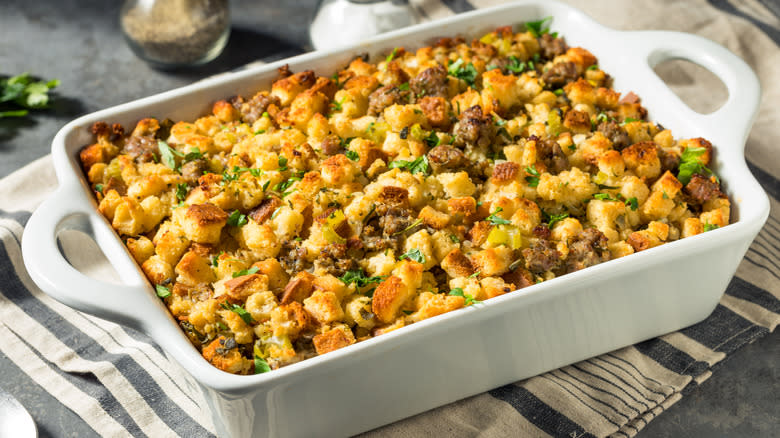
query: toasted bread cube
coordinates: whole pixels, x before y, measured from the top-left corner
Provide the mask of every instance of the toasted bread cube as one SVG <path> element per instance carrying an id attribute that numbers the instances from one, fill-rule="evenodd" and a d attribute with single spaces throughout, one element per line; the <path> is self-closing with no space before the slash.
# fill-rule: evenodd
<path id="1" fill-rule="evenodd" d="M 372 308 L 373 313 L 377 316 L 378 320 L 384 323 L 391 323 L 396 317 L 401 307 L 409 297 L 410 293 L 410 289 L 404 283 L 399 276 L 391 275 L 377 287 L 373 295 Z"/>
<path id="2" fill-rule="evenodd" d="M 136 239 L 131 238 L 127 239 L 127 245 L 129 250 L 138 264 L 142 264 L 149 258 L 154 255 L 155 249 L 154 245 L 151 240 L 144 236 L 141 236 Z"/>
<path id="3" fill-rule="evenodd" d="M 271 313 L 278 305 L 275 295 L 270 291 L 265 291 L 255 292 L 247 298 L 245 307 L 255 321 L 262 323 L 268 321 L 271 317 Z"/>
<path id="4" fill-rule="evenodd" d="M 383 113 L 385 120 L 390 126 L 393 131 L 399 132 L 405 128 L 418 124 L 425 127 L 429 127 L 428 121 L 419 105 L 402 105 L 394 104 L 384 109 Z"/>
<path id="5" fill-rule="evenodd" d="M 133 198 L 127 197 L 123 197 L 116 205 L 113 216 L 112 227 L 118 231 L 121 235 L 135 236 L 145 231 L 145 212 L 139 203 Z"/>
<path id="6" fill-rule="evenodd" d="M 316 77 L 313 71 L 307 69 L 306 71 L 300 72 L 279 80 L 273 83 L 271 92 L 270 94 L 279 98 L 282 107 L 288 106 L 296 96 L 314 85 L 316 81 Z"/>
<path id="7" fill-rule="evenodd" d="M 649 223 L 647 229 L 631 233 L 626 241 L 630 245 L 631 245 L 636 253 L 662 244 L 667 239 L 669 231 L 669 225 L 659 222 L 654 221 Z"/>
<path id="8" fill-rule="evenodd" d="M 432 207 L 427 205 L 419 212 L 418 218 L 423 220 L 423 223 L 428 226 L 437 230 L 439 230 L 447 226 L 450 220 L 450 216 L 444 213 L 438 211 Z"/>
<path id="9" fill-rule="evenodd" d="M 203 349 L 202 354 L 205 359 L 217 368 L 224 371 L 235 374 L 248 374 L 253 367 L 253 361 L 248 359 L 244 358 L 238 348 L 238 343 L 232 338 L 228 338 L 220 336 Z"/>
<path id="10" fill-rule="evenodd" d="M 344 155 L 342 154 L 337 154 L 327 159 L 321 163 L 320 171 L 324 182 L 330 186 L 335 187 L 343 185 L 352 182 L 359 171 L 353 162 Z"/>
<path id="11" fill-rule="evenodd" d="M 376 324 L 376 320 L 375 316 L 372 312 L 371 303 L 371 298 L 363 295 L 354 295 L 346 300 L 345 309 L 345 321 L 351 326 L 357 325 L 362 328 L 369 329 L 373 328 Z"/>
<path id="12" fill-rule="evenodd" d="M 495 276 L 500 275 L 506 272 L 512 260 L 512 249 L 506 246 L 497 246 L 499 247 L 490 248 L 480 251 L 471 256 L 471 262 L 475 269 L 483 276 Z"/>
<path id="13" fill-rule="evenodd" d="M 267 276 L 268 280 L 268 286 L 270 289 L 275 291 L 280 290 L 289 282 L 289 276 L 276 258 L 269 258 L 261 261 L 256 262 L 251 266 L 258 268 L 258 273 Z"/>
<path id="14" fill-rule="evenodd" d="M 318 355 L 320 355 L 354 344 L 356 341 L 352 332 L 347 328 L 338 327 L 330 330 L 329 331 L 315 336 L 312 340 Z"/>
<path id="15" fill-rule="evenodd" d="M 228 297 L 231 302 L 238 303 L 243 303 L 251 295 L 260 292 L 268 290 L 268 277 L 262 274 L 251 274 L 244 275 L 227 280 L 222 283 L 222 287 L 224 288 L 224 292 Z M 217 288 L 215 284 L 215 295 L 217 295 Z"/>
<path id="16" fill-rule="evenodd" d="M 147 277 L 155 284 L 166 284 L 174 279 L 174 269 L 170 263 L 166 262 L 163 258 L 158 255 L 153 255 L 143 262 L 142 269 Z"/>
<path id="17" fill-rule="evenodd" d="M 244 321 L 242 317 L 238 313 L 225 309 L 221 309 L 217 312 L 222 321 L 234 335 L 235 341 L 240 344 L 247 344 L 252 342 L 254 338 L 252 327 Z"/>
<path id="18" fill-rule="evenodd" d="M 692 217 L 687 219 L 683 222 L 682 233 L 682 238 L 684 238 L 703 233 L 704 231 L 702 221 L 698 218 Z"/>
<path id="19" fill-rule="evenodd" d="M 416 305 L 419 310 L 410 316 L 415 321 L 419 321 L 448 312 L 458 309 L 464 306 L 466 300 L 461 296 L 453 296 L 442 294 L 436 294 L 429 292 L 423 292 L 418 296 Z"/>
<path id="20" fill-rule="evenodd" d="M 271 326 L 273 330 L 274 336 L 286 336 L 293 340 L 297 338 L 301 332 L 311 325 L 311 318 L 300 303 L 296 301 L 289 304 L 284 304 L 277 307 L 271 311 Z"/>
<path id="21" fill-rule="evenodd" d="M 476 272 L 470 259 L 464 255 L 460 249 L 455 249 L 448 253 L 441 263 L 441 267 L 451 278 L 462 277 L 468 277 Z"/>
<path id="22" fill-rule="evenodd" d="M 303 300 L 304 308 L 307 311 L 321 324 L 326 324 L 343 319 L 344 313 L 341 307 L 338 297 L 332 292 L 326 292 L 317 290 L 313 292 L 311 296 Z"/>
<path id="23" fill-rule="evenodd" d="M 344 298 L 345 294 L 349 291 L 344 283 L 336 277 L 329 274 L 320 276 L 316 276 L 313 281 L 313 287 L 315 291 L 328 292 L 333 293 L 339 301 Z"/>
<path id="24" fill-rule="evenodd" d="M 191 250 L 184 254 L 184 255 L 176 266 L 175 271 L 178 276 L 176 281 L 190 286 L 194 286 L 200 283 L 211 283 L 216 281 L 216 277 L 212 269 L 210 261 L 208 258 L 200 256 L 195 252 Z"/>
<path id="25" fill-rule="evenodd" d="M 284 305 L 294 302 L 301 302 L 306 298 L 310 296 L 313 290 L 313 284 L 315 276 L 305 271 L 302 271 L 297 273 L 293 279 L 285 286 L 281 299 L 281 303 Z"/>
<path id="26" fill-rule="evenodd" d="M 280 241 L 270 225 L 265 224 L 261 225 L 251 220 L 248 223 L 238 229 L 234 234 L 237 240 L 242 247 L 250 249 L 261 258 L 272 258 L 278 255 L 282 245 Z"/>
<path id="27" fill-rule="evenodd" d="M 462 171 L 455 173 L 442 173 L 436 176 L 439 182 L 441 183 L 448 198 L 457 198 L 471 196 L 477 188 L 470 179 L 467 172 Z"/>
<path id="28" fill-rule="evenodd" d="M 173 215 L 174 223 L 178 224 L 188 239 L 195 242 L 202 243 L 218 243 L 222 229 L 227 222 L 228 214 L 220 208 L 213 204 L 208 203 L 192 205 L 186 208 L 182 207 L 174 210 Z"/>
<path id="29" fill-rule="evenodd" d="M 661 169 L 661 165 L 656 146 L 652 141 L 644 141 L 634 144 L 623 150 L 621 154 L 627 168 L 635 172 L 638 177 L 651 180 L 659 176 Z"/>

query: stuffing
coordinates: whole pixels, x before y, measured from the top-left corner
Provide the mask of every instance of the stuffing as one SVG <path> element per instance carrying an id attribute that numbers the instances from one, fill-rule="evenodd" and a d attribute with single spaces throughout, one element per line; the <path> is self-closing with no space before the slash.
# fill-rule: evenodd
<path id="1" fill-rule="evenodd" d="M 716 174 L 714 145 L 703 138 L 676 139 L 671 131 L 648 119 L 648 112 L 634 93 L 620 94 L 594 54 L 553 34 L 514 33 L 508 25 L 472 40 L 443 39 L 433 46 L 393 50 L 393 56 L 372 62 L 359 56 L 326 77 L 309 70 L 279 69 L 279 78 L 265 89 L 191 106 L 208 110 L 189 119 L 171 122 L 144 117 L 132 128 L 98 121 L 78 156 L 101 213 L 119 235 L 153 287 L 169 291 L 162 300 L 206 360 L 219 369 L 236 374 L 252 374 L 255 354 L 273 369 L 325 353 L 581 269 L 730 224 L 731 203 Z"/>

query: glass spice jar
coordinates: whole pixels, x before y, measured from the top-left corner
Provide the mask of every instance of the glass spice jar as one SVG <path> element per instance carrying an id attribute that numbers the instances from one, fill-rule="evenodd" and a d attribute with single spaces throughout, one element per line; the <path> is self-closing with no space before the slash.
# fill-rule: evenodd
<path id="1" fill-rule="evenodd" d="M 198 65 L 211 61 L 219 55 L 226 45 L 230 31 L 229 0 L 125 0 L 120 12 L 120 22 L 122 31 L 129 46 L 137 56 L 158 68 L 172 68 Z"/>

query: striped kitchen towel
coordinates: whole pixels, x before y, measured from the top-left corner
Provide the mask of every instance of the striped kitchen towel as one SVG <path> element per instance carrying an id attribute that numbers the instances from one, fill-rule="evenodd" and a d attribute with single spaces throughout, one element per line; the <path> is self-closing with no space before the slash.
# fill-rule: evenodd
<path id="1" fill-rule="evenodd" d="M 384 436 L 412 437 L 423 436 L 552 436 L 571 437 L 634 436 L 649 422 L 716 371 L 716 365 L 744 345 L 773 331 L 780 320 L 780 183 L 777 178 L 780 159 L 773 149 L 780 140 L 780 112 L 775 105 L 780 98 L 780 49 L 780 24 L 776 5 L 757 0 L 736 2 L 721 0 L 678 2 L 667 0 L 642 2 L 641 9 L 634 2 L 570 1 L 605 24 L 626 29 L 670 29 L 700 34 L 724 45 L 745 59 L 758 73 L 764 86 L 764 103 L 747 144 L 748 164 L 772 199 L 772 213 L 766 225 L 756 238 L 716 310 L 704 321 L 692 327 L 493 390 L 366 433 L 365 437 Z M 0 181 L 0 337 L 0 352 L 103 436 L 213 436 L 213 428 L 199 392 L 169 361 L 147 336 L 71 309 L 46 296 L 31 281 L 23 265 L 19 243 L 29 214 L 56 188 L 50 157 L 44 157 Z M 707 106 L 714 92 L 704 96 L 690 84 L 711 81 L 694 69 L 682 68 L 661 73 L 693 107 Z M 486 0 L 415 1 L 423 16 L 430 19 L 497 3 Z M 96 252 L 80 246 L 70 259 L 86 271 L 105 269 Z M 62 246 L 67 254 L 77 236 L 63 236 Z M 97 275 L 113 275 L 108 270 Z"/>

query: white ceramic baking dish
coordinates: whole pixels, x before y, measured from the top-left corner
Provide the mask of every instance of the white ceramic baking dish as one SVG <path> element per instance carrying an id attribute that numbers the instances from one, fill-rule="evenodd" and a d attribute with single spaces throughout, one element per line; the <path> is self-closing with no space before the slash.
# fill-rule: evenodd
<path id="1" fill-rule="evenodd" d="M 461 15 L 393 32 L 343 49 L 313 53 L 219 77 L 81 117 L 65 126 L 54 139 L 52 150 L 60 187 L 30 218 L 22 243 L 25 263 L 34 281 L 48 294 L 74 308 L 138 329 L 150 335 L 198 384 L 207 398 L 219 436 L 338 436 L 358 433 L 474 394 L 696 323 L 712 312 L 747 249 L 769 214 L 768 198 L 748 170 L 742 152 L 759 103 L 760 89 L 756 76 L 743 61 L 725 49 L 705 39 L 687 34 L 668 32 L 620 32 L 602 26 L 579 11 L 561 3 L 539 0 L 523 1 Z M 457 35 L 473 37 L 502 25 L 512 25 L 553 15 L 553 29 L 563 33 L 570 45 L 586 47 L 598 57 L 600 66 L 615 77 L 615 89 L 640 95 L 651 116 L 680 138 L 704 136 L 717 147 L 714 166 L 733 204 L 733 225 L 589 268 L 466 308 L 424 321 L 364 342 L 261 375 L 239 376 L 224 373 L 205 362 L 178 327 L 106 220 L 100 215 L 79 165 L 78 150 L 92 140 L 89 128 L 95 121 L 118 122 L 130 127 L 145 116 L 188 120 L 206 113 L 213 101 L 237 94 L 248 94 L 271 84 L 278 67 L 288 62 L 293 71 L 310 69 L 327 76 L 359 54 L 382 56 L 396 46 L 415 48 L 431 42 L 435 37 Z M 673 57 L 690 60 L 714 72 L 728 86 L 729 98 L 720 110 L 705 116 L 692 111 L 655 75 L 651 66 Z M 62 230 L 75 227 L 89 232 L 114 266 L 125 284 L 118 285 L 89 278 L 70 266 L 57 247 L 57 236 Z"/>

